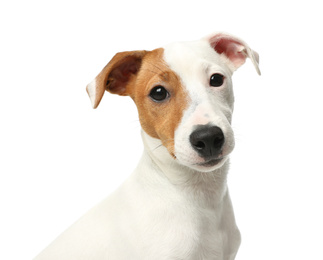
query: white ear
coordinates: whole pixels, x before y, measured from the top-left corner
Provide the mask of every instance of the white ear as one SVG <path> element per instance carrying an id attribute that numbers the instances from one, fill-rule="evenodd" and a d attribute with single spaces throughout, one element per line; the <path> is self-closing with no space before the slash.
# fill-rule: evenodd
<path id="1" fill-rule="evenodd" d="M 213 49 L 218 53 L 225 56 L 229 61 L 235 70 L 245 63 L 247 57 L 250 58 L 258 74 L 261 75 L 259 67 L 259 57 L 258 53 L 252 50 L 245 42 L 241 40 L 236 37 L 226 34 L 222 33 L 218 33 L 205 37 L 205 38 L 210 44 Z"/>
<path id="2" fill-rule="evenodd" d="M 90 98 L 91 102 L 93 108 L 96 108 L 100 102 L 103 96 L 105 89 L 100 87 L 99 88 L 99 83 L 98 85 L 95 78 L 92 82 L 87 85 L 86 90 Z"/>

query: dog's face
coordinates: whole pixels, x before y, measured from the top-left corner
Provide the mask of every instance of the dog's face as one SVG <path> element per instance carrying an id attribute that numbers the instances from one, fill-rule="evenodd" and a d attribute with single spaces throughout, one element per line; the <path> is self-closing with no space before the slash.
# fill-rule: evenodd
<path id="1" fill-rule="evenodd" d="M 91 98 L 93 106 L 97 107 L 105 90 L 121 95 L 130 95 L 137 106 L 141 125 L 146 134 L 160 141 L 166 148 L 169 154 L 181 164 L 200 171 L 211 171 L 223 165 L 234 146 L 234 138 L 231 126 L 231 119 L 234 101 L 231 78 L 233 71 L 243 64 L 247 57 L 251 58 L 258 72 L 258 56 L 243 42 L 231 36 L 222 34 L 216 34 L 198 41 L 183 43 L 175 43 L 162 48 L 151 51 L 140 51 L 117 53 L 92 83 L 88 85 L 87 90 Z"/>

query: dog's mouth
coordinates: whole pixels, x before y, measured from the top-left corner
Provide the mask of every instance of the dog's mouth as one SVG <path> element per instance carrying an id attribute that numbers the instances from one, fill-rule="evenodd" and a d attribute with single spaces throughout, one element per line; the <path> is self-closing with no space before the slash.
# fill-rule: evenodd
<path id="1" fill-rule="evenodd" d="M 211 167 L 215 166 L 220 163 L 223 159 L 223 157 L 219 157 L 221 158 L 213 159 L 209 160 L 204 162 L 195 164 L 196 165 L 204 167 Z"/>

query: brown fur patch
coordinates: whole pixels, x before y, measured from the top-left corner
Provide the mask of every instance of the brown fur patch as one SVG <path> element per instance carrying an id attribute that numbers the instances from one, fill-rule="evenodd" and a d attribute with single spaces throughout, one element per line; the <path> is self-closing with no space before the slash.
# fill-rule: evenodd
<path id="1" fill-rule="evenodd" d="M 171 155 L 175 158 L 174 151 L 174 137 L 175 131 L 181 120 L 183 115 L 183 112 L 187 106 L 189 100 L 184 88 L 178 75 L 173 71 L 169 67 L 163 59 L 164 50 L 160 48 L 147 53 L 144 57 L 142 61 L 141 67 L 135 80 L 132 86 L 128 86 L 127 92 L 132 98 L 136 104 L 138 109 L 139 117 L 143 130 L 152 137 L 160 139 Z M 163 86 L 170 94 L 169 98 L 161 102 L 155 102 L 149 95 L 152 89 L 157 86 Z"/>
<path id="2" fill-rule="evenodd" d="M 160 48 L 152 51 L 134 51 L 117 53 L 99 74 L 96 78 L 95 85 L 89 84 L 87 88 L 90 97 L 94 99 L 93 106 L 95 109 L 100 102 L 105 90 L 109 91 L 110 93 L 122 95 L 122 96 L 129 95 L 136 103 L 142 128 L 146 133 L 152 137 L 160 139 L 171 155 L 175 158 L 174 151 L 174 137 L 175 131 L 182 118 L 185 109 L 189 101 L 187 95 L 179 77 L 167 64 L 163 59 L 164 49 Z M 169 98 L 160 102 L 155 102 L 149 95 L 152 89 L 157 86 L 162 86 L 169 92 Z"/>

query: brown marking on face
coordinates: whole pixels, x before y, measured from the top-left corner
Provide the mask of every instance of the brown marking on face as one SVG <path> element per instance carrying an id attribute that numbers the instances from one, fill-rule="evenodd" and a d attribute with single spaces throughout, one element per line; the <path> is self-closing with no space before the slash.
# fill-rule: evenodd
<path id="1" fill-rule="evenodd" d="M 185 109 L 189 101 L 188 96 L 184 88 L 178 75 L 172 71 L 163 58 L 164 49 L 160 48 L 152 51 L 134 51 L 117 53 L 99 74 L 96 78 L 95 81 L 87 86 L 87 90 L 90 96 L 94 109 L 98 106 L 106 89 L 110 93 L 124 96 L 129 95 L 136 103 L 142 128 L 146 133 L 152 137 L 160 139 L 162 143 L 168 150 L 171 155 L 175 158 L 174 149 L 174 139 L 175 131 L 181 120 Z M 151 90 L 157 86 L 162 86 L 169 92 L 169 97 L 161 102 L 154 101 L 150 96 Z"/>
<path id="2" fill-rule="evenodd" d="M 174 149 L 174 137 L 175 131 L 181 120 L 184 112 L 189 102 L 187 94 L 178 75 L 173 71 L 170 68 L 164 60 L 163 57 L 164 50 L 160 48 L 147 53 L 142 60 L 141 66 L 133 86 L 127 88 L 129 94 L 136 103 L 142 128 L 146 133 L 152 137 L 160 139 L 162 143 L 168 150 L 171 155 L 175 158 Z M 159 102 L 154 101 L 149 95 L 152 89 L 157 86 L 162 86 L 169 92 L 169 97 L 163 101 Z"/>

